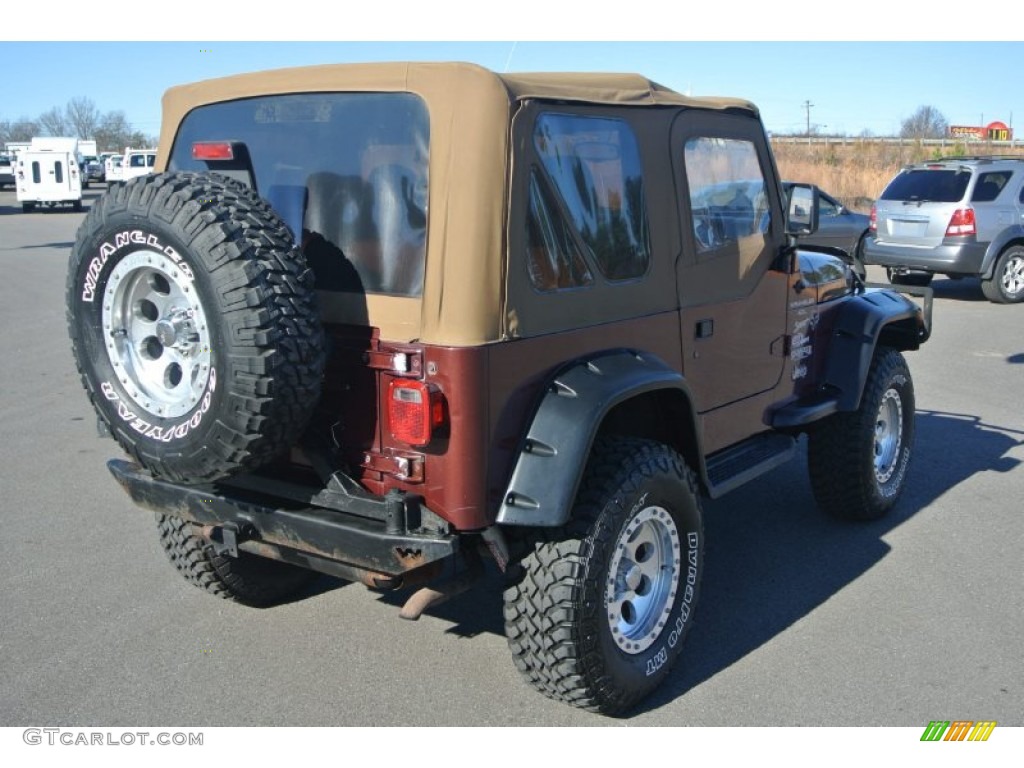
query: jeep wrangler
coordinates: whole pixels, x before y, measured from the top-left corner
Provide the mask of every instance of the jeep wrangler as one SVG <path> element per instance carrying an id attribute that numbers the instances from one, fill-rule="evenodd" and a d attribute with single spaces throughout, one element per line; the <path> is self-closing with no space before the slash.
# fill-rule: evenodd
<path id="1" fill-rule="evenodd" d="M 796 248 L 796 235 L 814 233 L 817 215 L 815 189 L 797 184 L 786 201 L 758 110 L 745 100 L 689 98 L 633 74 L 497 74 L 467 63 L 412 63 L 320 66 L 236 76 L 173 88 L 165 94 L 157 172 L 112 188 L 90 209 L 69 258 L 67 314 L 74 357 L 100 425 L 131 458 L 110 460 L 108 468 L 138 506 L 155 512 L 159 539 L 175 567 L 191 582 L 224 598 L 263 607 L 295 595 L 317 572 L 360 581 L 377 590 L 408 589 L 401 616 L 416 619 L 433 604 L 466 590 L 488 566 L 505 572 L 504 625 L 515 664 L 531 685 L 550 697 L 606 714 L 625 713 L 667 677 L 693 623 L 704 562 L 701 499 L 718 497 L 790 459 L 806 434 L 811 483 L 818 506 L 842 519 L 871 520 L 886 514 L 905 487 L 914 433 L 914 388 L 903 354 L 929 338 L 930 310 L 891 290 L 867 290 L 837 252 Z"/>

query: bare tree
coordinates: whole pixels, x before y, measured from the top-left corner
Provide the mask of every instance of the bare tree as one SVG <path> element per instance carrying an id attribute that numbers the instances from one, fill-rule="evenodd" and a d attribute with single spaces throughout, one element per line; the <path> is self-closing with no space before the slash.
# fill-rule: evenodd
<path id="1" fill-rule="evenodd" d="M 132 131 L 130 124 L 123 111 L 112 111 L 103 115 L 94 133 L 99 151 L 121 151 L 126 146 L 130 146 L 129 141 Z"/>
<path id="2" fill-rule="evenodd" d="M 949 124 L 945 117 L 934 107 L 927 105 L 921 105 L 914 114 L 902 122 L 900 136 L 904 138 L 919 139 L 932 139 L 943 138 L 947 135 Z"/>
<path id="3" fill-rule="evenodd" d="M 19 142 L 30 141 L 33 137 L 38 136 L 42 133 L 40 124 L 38 122 L 26 117 L 22 117 L 11 124 L 9 133 L 6 141 L 12 141 Z"/>
<path id="4" fill-rule="evenodd" d="M 10 136 L 12 125 L 10 119 L 0 119 L 0 149 L 4 143 L 11 140 Z"/>
<path id="5" fill-rule="evenodd" d="M 99 124 L 100 114 L 95 104 L 88 97 L 80 97 L 69 100 L 66 109 L 66 118 L 76 136 L 84 139 L 93 137 Z"/>
<path id="6" fill-rule="evenodd" d="M 47 134 L 54 137 L 65 136 L 69 133 L 69 126 L 63 110 L 58 107 L 54 107 L 39 116 L 39 123 Z"/>

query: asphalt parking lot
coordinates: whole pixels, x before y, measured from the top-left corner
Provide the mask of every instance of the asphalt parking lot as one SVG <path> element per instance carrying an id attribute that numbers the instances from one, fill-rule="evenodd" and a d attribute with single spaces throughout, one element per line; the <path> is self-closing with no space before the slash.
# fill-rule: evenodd
<path id="1" fill-rule="evenodd" d="M 197 590 L 177 575 L 159 547 L 152 515 L 136 510 L 106 470 L 105 461 L 120 454 L 114 442 L 96 435 L 95 419 L 74 370 L 65 327 L 64 294 L 67 256 L 83 215 L 61 210 L 23 214 L 11 190 L 0 191 L 0 395 L 0 616 L 0 726 L 67 724 L 217 726 L 279 725 L 654 726 L 925 726 L 932 720 L 995 720 L 1001 725 L 1024 725 L 1024 516 L 1024 307 L 988 304 L 975 281 L 937 280 L 933 340 L 907 358 L 916 382 L 918 412 L 916 450 L 907 492 L 890 518 L 872 525 L 851 525 L 826 519 L 813 506 L 804 462 L 799 460 L 705 507 L 706 569 L 696 624 L 671 680 L 626 720 L 610 720 L 546 700 L 523 684 L 513 666 L 502 633 L 500 581 L 496 576 L 413 623 L 398 619 L 400 599 L 324 577 L 295 602 L 263 611 L 233 605 Z"/>

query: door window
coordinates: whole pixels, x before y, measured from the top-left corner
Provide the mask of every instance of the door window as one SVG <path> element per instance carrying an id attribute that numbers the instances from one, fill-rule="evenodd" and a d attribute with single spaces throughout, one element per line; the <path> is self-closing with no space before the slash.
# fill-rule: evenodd
<path id="1" fill-rule="evenodd" d="M 699 136 L 686 140 L 684 151 L 684 164 L 689 187 L 690 210 L 698 254 L 710 257 L 730 252 L 742 241 L 752 236 L 760 238 L 768 231 L 770 220 L 768 200 L 756 148 L 750 140 Z"/>

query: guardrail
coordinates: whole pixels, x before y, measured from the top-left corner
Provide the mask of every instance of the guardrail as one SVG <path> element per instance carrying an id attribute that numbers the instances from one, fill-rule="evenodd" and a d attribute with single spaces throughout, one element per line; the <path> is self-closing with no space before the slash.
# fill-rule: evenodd
<path id="1" fill-rule="evenodd" d="M 1024 149 L 1024 139 L 983 141 L 979 140 L 966 140 L 962 138 L 923 139 L 867 137 L 783 136 L 770 136 L 771 142 L 781 144 L 797 144 L 846 145 L 869 144 L 887 144 L 903 146 L 926 146 L 980 148 L 991 149 L 997 148 Z"/>

